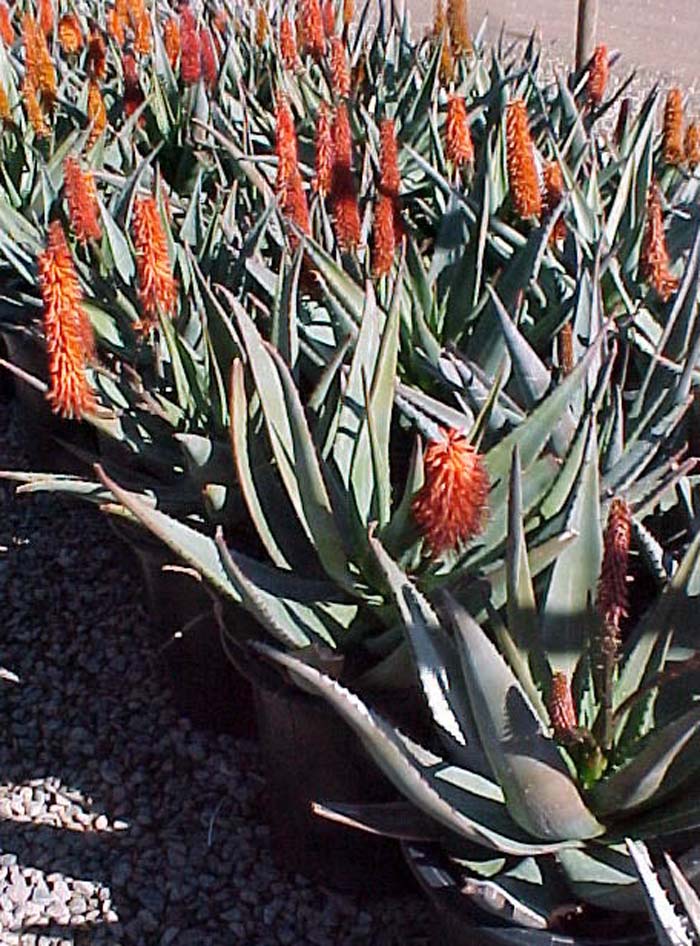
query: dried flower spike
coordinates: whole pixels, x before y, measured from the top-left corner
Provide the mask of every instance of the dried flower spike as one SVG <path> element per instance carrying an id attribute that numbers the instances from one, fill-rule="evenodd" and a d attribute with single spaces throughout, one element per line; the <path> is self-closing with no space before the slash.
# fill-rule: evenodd
<path id="1" fill-rule="evenodd" d="M 339 37 L 335 37 L 331 40 L 330 55 L 330 64 L 333 92 L 336 98 L 349 98 L 351 87 L 350 74 L 345 46 L 343 39 Z"/>
<path id="2" fill-rule="evenodd" d="M 12 46 L 15 40 L 15 33 L 12 24 L 10 10 L 5 2 L 0 2 L 0 37 L 8 48 Z"/>
<path id="3" fill-rule="evenodd" d="M 375 206 L 372 236 L 372 273 L 377 278 L 384 276 L 390 272 L 394 257 L 396 246 L 394 226 L 395 209 L 393 200 L 388 194 L 380 193 Z"/>
<path id="4" fill-rule="evenodd" d="M 467 0 L 447 0 L 447 17 L 452 53 L 457 56 L 471 53 L 473 48 L 469 33 L 467 5 Z"/>
<path id="5" fill-rule="evenodd" d="M 455 168 L 459 168 L 474 161 L 474 150 L 469 127 L 468 116 L 465 99 L 457 95 L 449 95 L 445 131 L 445 149 L 447 158 Z"/>
<path id="6" fill-rule="evenodd" d="M 560 330 L 557 338 L 558 354 L 558 360 L 561 371 L 564 376 L 570 374 L 574 367 L 575 363 L 573 343 L 573 330 L 571 322 L 566 322 Z"/>
<path id="7" fill-rule="evenodd" d="M 415 520 L 424 536 L 432 556 L 436 557 L 467 542 L 482 531 L 486 514 L 489 489 L 489 479 L 482 459 L 461 430 L 441 428 L 441 439 L 430 442 L 425 450 L 424 461 L 425 483 L 413 500 L 412 509 Z"/>
<path id="8" fill-rule="evenodd" d="M 100 239 L 102 232 L 99 215 L 99 208 L 97 200 L 97 190 L 93 174 L 89 171 L 83 171 L 77 159 L 69 157 L 64 160 L 64 184 L 72 231 L 79 242 L 84 243 L 91 239 Z"/>
<path id="9" fill-rule="evenodd" d="M 653 287 L 663 302 L 667 302 L 678 287 L 679 280 L 670 273 L 670 258 L 668 252 L 664 228 L 663 213 L 658 185 L 652 180 L 647 197 L 647 219 L 641 253 L 641 267 L 642 275 Z"/>
<path id="10" fill-rule="evenodd" d="M 700 163 L 700 123 L 693 122 L 688 125 L 685 136 L 685 143 L 684 147 L 686 160 L 691 170 L 694 170 Z"/>
<path id="11" fill-rule="evenodd" d="M 263 6 L 259 6 L 256 11 L 255 41 L 257 46 L 261 47 L 265 44 L 269 31 L 269 21 L 267 13 Z"/>
<path id="12" fill-rule="evenodd" d="M 445 32 L 443 35 L 440 64 L 440 78 L 443 85 L 447 86 L 454 80 L 455 66 L 454 59 L 448 37 Z"/>
<path id="13" fill-rule="evenodd" d="M 59 21 L 58 28 L 58 37 L 61 48 L 66 55 L 75 55 L 80 51 L 83 45 L 83 36 L 79 21 L 77 17 L 74 13 L 69 13 L 62 16 Z"/>
<path id="14" fill-rule="evenodd" d="M 663 154 L 664 160 L 667 164 L 676 165 L 681 164 L 684 159 L 683 136 L 683 125 L 684 124 L 682 94 L 678 87 L 669 90 L 665 104 L 663 126 Z"/>
<path id="15" fill-rule="evenodd" d="M 88 148 L 92 147 L 102 135 L 107 125 L 107 114 L 106 109 L 98 83 L 94 78 L 90 78 L 88 90 L 87 109 L 87 114 L 91 127 L 88 143 Z"/>
<path id="16" fill-rule="evenodd" d="M 293 71 L 299 66 L 299 60 L 294 27 L 291 21 L 288 17 L 283 17 L 280 23 L 279 41 L 280 45 L 280 54 L 284 68 Z"/>
<path id="17" fill-rule="evenodd" d="M 609 59 L 607 45 L 599 44 L 595 49 L 592 57 L 586 89 L 586 99 L 588 104 L 593 107 L 597 107 L 601 105 L 607 87 L 609 75 Z"/>
<path id="18" fill-rule="evenodd" d="M 526 103 L 521 98 L 508 103 L 506 114 L 506 135 L 508 176 L 512 202 L 516 213 L 521 219 L 540 216 L 542 208 L 541 194 L 534 153 L 534 146 L 530 135 Z"/>
<path id="19" fill-rule="evenodd" d="M 327 196 L 331 189 L 334 160 L 334 148 L 332 130 L 332 116 L 330 107 L 323 101 L 320 107 L 316 126 L 315 143 L 315 168 L 316 172 L 313 186 L 315 191 L 323 196 Z"/>
<path id="20" fill-rule="evenodd" d="M 138 295 L 142 310 L 142 325 L 147 328 L 155 322 L 159 313 L 166 315 L 175 315 L 178 299 L 178 290 L 176 281 L 173 275 L 168 251 L 167 238 L 155 197 L 137 197 L 134 203 L 132 221 L 132 231 L 136 253 L 136 259 L 138 279 Z"/>
<path id="21" fill-rule="evenodd" d="M 629 598 L 627 578 L 631 537 L 631 517 L 629 508 L 626 502 L 619 498 L 614 498 L 611 504 L 604 536 L 604 551 L 597 597 L 597 609 L 605 626 L 612 628 L 619 632 L 622 620 L 628 615 Z"/>
<path id="22" fill-rule="evenodd" d="M 553 732 L 556 739 L 562 742 L 567 742 L 575 738 L 578 730 L 578 722 L 569 677 L 565 672 L 555 672 L 552 677 L 548 705 L 548 710 Z"/>
<path id="23" fill-rule="evenodd" d="M 445 30 L 447 24 L 444 4 L 442 0 L 435 0 L 433 15 L 432 34 L 434 38 L 441 39 Z"/>
<path id="24" fill-rule="evenodd" d="M 94 339 L 88 317 L 82 307 L 82 293 L 62 227 L 57 220 L 50 224 L 46 250 L 38 258 L 39 281 L 43 303 L 43 320 L 49 364 L 50 383 L 47 398 L 54 412 L 66 417 L 78 419 L 95 408 L 95 398 L 86 375 L 86 364 L 94 355 Z"/>

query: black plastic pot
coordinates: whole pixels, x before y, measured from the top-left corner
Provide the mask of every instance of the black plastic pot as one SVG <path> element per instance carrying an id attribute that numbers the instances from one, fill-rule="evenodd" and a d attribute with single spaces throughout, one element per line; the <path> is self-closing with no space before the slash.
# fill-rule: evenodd
<path id="1" fill-rule="evenodd" d="M 634 929 L 635 920 L 626 914 L 623 921 L 629 932 L 623 934 L 607 925 L 603 916 L 595 926 L 595 932 L 577 933 L 532 929 L 507 924 L 478 906 L 473 899 L 462 893 L 460 881 L 451 867 L 449 860 L 437 845 L 402 843 L 402 849 L 411 872 L 433 906 L 437 920 L 433 941 L 436 946 L 538 946 L 652 946 L 658 942 L 650 924 L 642 924 L 639 930 Z"/>
<path id="2" fill-rule="evenodd" d="M 197 727 L 251 739 L 255 733 L 255 717 L 251 684 L 234 666 L 224 651 L 220 629 L 214 613 L 214 601 L 202 584 L 190 575 L 166 568 L 175 564 L 175 555 L 137 526 L 113 522 L 110 517 L 110 522 L 120 538 L 128 544 L 136 556 L 140 567 L 151 625 L 164 678 L 172 688 L 178 711 Z M 223 610 L 224 620 L 229 625 L 252 620 L 243 609 L 226 605 Z M 257 636 L 252 628 L 250 636 Z"/>
<path id="3" fill-rule="evenodd" d="M 389 801 L 396 798 L 396 791 L 368 756 L 354 732 L 334 713 L 327 703 L 281 680 L 276 686 L 255 686 L 255 700 L 259 741 L 267 778 L 267 818 L 271 831 L 273 852 L 279 864 L 288 871 L 304 875 L 317 882 L 347 892 L 398 893 L 414 885 L 406 868 L 397 842 L 342 826 L 315 816 L 311 809 L 312 802 L 340 802 L 363 803 Z M 403 728 L 412 729 L 408 716 L 418 701 L 400 693 L 382 695 L 372 702 L 396 722 L 409 723 Z"/>
<path id="4" fill-rule="evenodd" d="M 95 432 L 89 425 L 73 420 L 60 418 L 52 412 L 44 393 L 15 374 L 14 379 L 15 405 L 23 438 L 23 446 L 29 457 L 33 468 L 38 471 L 84 475 L 91 473 L 89 461 L 79 458 L 79 451 L 91 457 L 97 456 L 97 445 Z M 28 330 L 18 326 L 12 330 L 3 329 L 2 334 L 8 361 L 29 374 L 43 381 L 47 381 L 47 369 L 45 349 L 37 337 Z"/>

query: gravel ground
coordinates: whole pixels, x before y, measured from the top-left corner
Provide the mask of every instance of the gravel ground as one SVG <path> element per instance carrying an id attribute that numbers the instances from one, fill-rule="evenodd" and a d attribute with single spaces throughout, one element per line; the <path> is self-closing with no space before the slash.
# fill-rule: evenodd
<path id="1" fill-rule="evenodd" d="M 42 496 L 14 498 L 12 486 L 0 483 L 0 600 L 5 604 L 0 666 L 20 678 L 16 683 L 0 680 L 3 732 L 0 748 L 0 946 L 306 946 L 425 946 L 431 919 L 419 895 L 380 900 L 372 896 L 347 897 L 286 874 L 274 864 L 261 799 L 265 785 L 255 744 L 193 729 L 178 713 L 158 674 L 140 599 L 141 587 L 126 551 L 97 512 Z M 11 406 L 0 405 L 0 467 L 26 469 Z"/>

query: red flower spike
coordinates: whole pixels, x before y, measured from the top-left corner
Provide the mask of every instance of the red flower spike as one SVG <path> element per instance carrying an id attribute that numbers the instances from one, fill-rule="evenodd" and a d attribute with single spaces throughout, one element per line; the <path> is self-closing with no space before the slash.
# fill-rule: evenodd
<path id="1" fill-rule="evenodd" d="M 324 30 L 326 38 L 331 39 L 335 36 L 335 9 L 333 0 L 324 0 L 322 8 L 322 17 Z"/>
<path id="2" fill-rule="evenodd" d="M 455 429 L 441 429 L 442 439 L 429 442 L 424 457 L 425 483 L 412 503 L 413 514 L 433 557 L 466 543 L 482 531 L 487 510 L 489 480 L 482 458 L 470 444 L 463 432 Z"/>
<path id="3" fill-rule="evenodd" d="M 332 133 L 335 156 L 335 161 L 340 164 L 348 167 L 352 167 L 352 136 L 347 105 L 341 102 L 335 109 L 332 129 Z"/>
<path id="4" fill-rule="evenodd" d="M 183 5 L 181 9 L 181 59 L 180 68 L 182 80 L 185 85 L 192 85 L 197 83 L 201 74 L 201 58 L 199 36 L 194 15 L 189 5 Z"/>
<path id="5" fill-rule="evenodd" d="M 507 166 L 512 203 L 516 214 L 522 219 L 541 216 L 542 204 L 539 180 L 534 155 L 534 146 L 530 135 L 527 110 L 525 102 L 519 99 L 508 103 L 506 114 Z"/>
<path id="6" fill-rule="evenodd" d="M 315 145 L 316 160 L 315 165 L 316 173 L 313 185 L 315 191 L 323 196 L 327 196 L 331 189 L 334 160 L 334 148 L 332 130 L 332 114 L 330 108 L 326 103 L 322 103 L 320 107 L 316 126 Z"/>
<path id="7" fill-rule="evenodd" d="M 88 55 L 87 62 L 88 74 L 97 79 L 104 79 L 106 75 L 106 48 L 104 39 L 101 33 L 97 27 L 93 27 L 90 31 L 88 43 Z"/>
<path id="8" fill-rule="evenodd" d="M 604 536 L 604 552 L 600 578 L 598 584 L 597 608 L 605 626 L 619 632 L 621 622 L 628 614 L 629 598 L 627 578 L 631 536 L 631 517 L 629 508 L 626 502 L 619 498 L 614 498 L 611 504 Z"/>
<path id="9" fill-rule="evenodd" d="M 589 71 L 589 75 L 586 87 L 586 100 L 590 106 L 597 107 L 601 105 L 607 87 L 609 75 L 609 59 L 607 45 L 599 44 L 594 51 Z"/>
<path id="10" fill-rule="evenodd" d="M 67 157 L 64 162 L 64 184 L 72 231 L 79 242 L 84 243 L 91 239 L 99 240 L 102 234 L 97 197 L 97 190 L 93 174 L 89 171 L 83 171 L 78 161 L 72 157 Z"/>
<path id="11" fill-rule="evenodd" d="M 548 711 L 555 738 L 560 741 L 566 741 L 576 734 L 578 727 L 578 721 L 573 699 L 570 680 L 565 672 L 555 672 L 552 677 L 550 693 L 548 703 Z"/>
<path id="12" fill-rule="evenodd" d="M 324 53 L 325 39 L 322 14 L 319 0 L 300 0 L 299 13 L 300 20 L 303 25 L 303 32 L 299 30 L 299 19 L 297 23 L 297 31 L 303 38 L 303 49 L 319 61 Z"/>
<path id="13" fill-rule="evenodd" d="M 457 95 L 449 95 L 445 129 L 445 149 L 447 158 L 456 169 L 474 161 L 474 150 L 469 127 L 468 116 L 465 99 Z"/>
<path id="14" fill-rule="evenodd" d="M 283 17 L 280 23 L 280 33 L 279 37 L 280 51 L 281 58 L 285 69 L 292 71 L 296 69 L 299 64 L 299 60 L 294 26 L 288 17 Z"/>
<path id="15" fill-rule="evenodd" d="M 145 99 L 143 91 L 139 81 L 137 65 L 134 56 L 129 52 L 122 54 L 122 64 L 124 76 L 124 96 L 123 101 L 125 114 L 128 118 L 141 106 Z"/>
<path id="16" fill-rule="evenodd" d="M 372 237 L 372 272 L 376 279 L 386 275 L 391 271 L 396 248 L 394 226 L 394 201 L 389 195 L 380 193 L 375 207 Z"/>
<path id="17" fill-rule="evenodd" d="M 679 286 L 679 279 L 670 273 L 670 259 L 666 242 L 660 193 L 657 183 L 652 180 L 647 197 L 647 219 L 641 251 L 641 275 L 651 284 L 662 301 L 667 302 Z"/>
<path id="18" fill-rule="evenodd" d="M 49 36 L 53 32 L 55 19 L 54 8 L 51 0 L 38 0 L 38 22 L 41 29 L 45 36 Z"/>
<path id="19" fill-rule="evenodd" d="M 341 37 L 335 37 L 331 40 L 330 55 L 330 64 L 333 92 L 336 98 L 346 98 L 350 96 L 351 86 L 350 74 L 346 50 L 344 42 Z"/>
<path id="20" fill-rule="evenodd" d="M 681 89 L 676 87 L 671 89 L 668 93 L 665 105 L 663 125 L 663 152 L 664 160 L 667 164 L 676 165 L 681 164 L 684 159 L 684 150 L 683 133 L 684 115 Z"/>
<path id="21" fill-rule="evenodd" d="M 14 44 L 15 38 L 15 33 L 12 24 L 10 10 L 5 2 L 0 2 L 0 37 L 8 48 Z"/>
<path id="22" fill-rule="evenodd" d="M 334 230 L 339 246 L 343 252 L 349 252 L 357 248 L 360 241 L 361 231 L 361 222 L 357 194 L 357 186 L 351 167 L 336 160 L 333 173 L 331 196 Z"/>
<path id="23" fill-rule="evenodd" d="M 202 28 L 199 33 L 201 56 L 201 71 L 207 88 L 211 89 L 215 87 L 218 79 L 218 65 L 211 32 L 206 28 Z"/>
<path id="24" fill-rule="evenodd" d="M 178 287 L 173 275 L 168 250 L 166 235 L 156 200 L 153 196 L 137 198 L 134 203 L 132 221 L 132 231 L 136 253 L 139 299 L 142 309 L 142 324 L 147 328 L 156 321 L 159 312 L 165 315 L 174 315 L 177 308 L 178 296 Z"/>
<path id="25" fill-rule="evenodd" d="M 62 16 L 58 25 L 58 38 L 62 51 L 67 55 L 75 55 L 80 51 L 83 45 L 83 36 L 79 20 L 75 14 L 70 13 Z"/>
<path id="26" fill-rule="evenodd" d="M 86 364 L 94 355 L 94 338 L 89 320 L 82 306 L 82 293 L 70 252 L 60 222 L 55 221 L 50 224 L 46 250 L 38 258 L 39 283 L 43 302 L 43 321 L 49 365 L 49 389 L 47 397 L 53 411 L 65 417 L 78 419 L 95 408 L 95 397 L 86 375 Z"/>

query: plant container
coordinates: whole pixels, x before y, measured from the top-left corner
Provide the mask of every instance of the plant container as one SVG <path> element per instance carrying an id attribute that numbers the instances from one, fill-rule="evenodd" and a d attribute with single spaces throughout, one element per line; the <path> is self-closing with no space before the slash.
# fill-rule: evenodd
<path id="1" fill-rule="evenodd" d="M 414 885 L 406 868 L 397 842 L 340 825 L 313 815 L 312 802 L 370 803 L 391 801 L 397 797 L 396 791 L 366 752 L 357 736 L 324 702 L 280 678 L 276 684 L 255 685 L 255 701 L 259 741 L 267 780 L 267 819 L 270 826 L 273 852 L 280 865 L 290 871 L 345 892 L 398 893 Z M 399 691 L 372 696 L 373 705 L 405 730 L 412 731 L 420 702 L 417 692 Z"/>
<path id="2" fill-rule="evenodd" d="M 433 940 L 435 946 L 537 946 L 652 946 L 658 942 L 651 926 L 644 918 L 629 914 L 616 914 L 592 908 L 589 916 L 578 917 L 567 926 L 566 918 L 562 918 L 561 929 L 541 930 L 512 925 L 478 906 L 474 899 L 463 892 L 464 882 L 443 850 L 437 844 L 419 844 L 403 842 L 402 847 L 405 859 L 414 877 L 433 907 L 437 920 Z"/>

